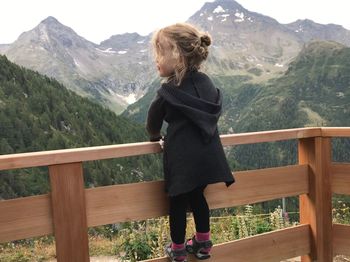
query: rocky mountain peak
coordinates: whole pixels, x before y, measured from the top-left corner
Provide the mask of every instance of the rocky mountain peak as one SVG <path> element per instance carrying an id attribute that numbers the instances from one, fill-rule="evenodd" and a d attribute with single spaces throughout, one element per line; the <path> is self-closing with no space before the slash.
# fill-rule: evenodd
<path id="1" fill-rule="evenodd" d="M 224 21 L 228 20 L 229 16 L 231 15 L 235 16 L 241 20 L 243 20 L 244 14 L 244 12 L 249 12 L 249 11 L 233 0 L 217 0 L 213 2 L 208 2 L 203 5 L 204 6 L 189 19 L 200 16 L 198 17 L 203 17 L 205 18 L 209 21 L 214 21 L 218 19 Z"/>
<path id="2" fill-rule="evenodd" d="M 42 20 L 40 24 L 52 25 L 57 24 L 62 25 L 56 18 L 52 16 L 48 16 L 46 19 Z"/>
<path id="3" fill-rule="evenodd" d="M 299 19 L 289 24 L 286 25 L 292 27 L 296 28 L 307 29 L 314 30 L 315 28 L 319 28 L 322 30 L 328 29 L 341 30 L 346 30 L 343 26 L 335 24 L 321 24 L 317 23 L 312 20 L 308 19 Z"/>
<path id="4" fill-rule="evenodd" d="M 61 34 L 72 35 L 76 35 L 76 33 L 70 28 L 66 26 L 61 23 L 55 18 L 51 16 L 48 17 L 40 22 L 40 24 L 33 30 L 37 29 L 41 31 L 45 31 L 49 34 L 54 35 Z"/>
<path id="5" fill-rule="evenodd" d="M 49 16 L 49 17 L 41 21 L 36 27 L 29 31 L 22 33 L 19 37 L 14 43 L 15 45 L 19 43 L 22 47 L 24 43 L 34 43 L 37 45 L 45 45 L 45 47 L 51 46 L 54 39 L 59 39 L 64 37 L 63 44 L 69 46 L 72 44 L 72 40 L 68 41 L 68 39 L 79 37 L 72 29 L 60 23 L 55 17 Z"/>
<path id="6" fill-rule="evenodd" d="M 90 42 L 77 34 L 74 30 L 58 21 L 55 17 L 50 16 L 40 22 L 40 24 L 33 29 L 21 35 L 17 42 L 21 42 L 23 38 L 28 40 L 32 43 L 36 43 L 37 45 L 44 46 L 45 49 L 52 50 L 49 52 L 58 52 L 57 48 L 63 47 L 64 48 L 90 48 L 95 47 L 94 43 Z"/>
<path id="7" fill-rule="evenodd" d="M 312 40 L 333 40 L 348 46 L 350 45 L 350 32 L 340 25 L 332 24 L 320 24 L 308 19 L 300 20 L 300 19 L 292 23 L 284 25 L 291 30 L 304 42 L 308 42 Z"/>
<path id="8" fill-rule="evenodd" d="M 203 30 L 207 31 L 216 36 L 216 32 L 230 34 L 234 33 L 237 34 L 241 31 L 245 34 L 247 30 L 252 31 L 262 30 L 263 31 L 269 30 L 270 26 L 274 31 L 276 27 L 282 27 L 275 19 L 250 11 L 246 9 L 234 0 L 218 0 L 210 3 L 205 3 L 202 8 L 191 17 L 189 18 L 189 22 L 199 25 Z"/>
<path id="9" fill-rule="evenodd" d="M 211 8 L 215 8 L 211 11 L 214 11 L 217 6 L 221 6 L 224 9 L 228 11 L 232 10 L 233 11 L 239 10 L 243 11 L 247 10 L 244 7 L 237 2 L 233 0 L 217 0 L 213 2 L 208 3 L 210 2 L 205 3 L 204 8 L 208 7 Z"/>
<path id="10" fill-rule="evenodd" d="M 117 50 L 120 49 L 125 49 L 136 44 L 142 44 L 146 43 L 146 39 L 148 39 L 148 37 L 142 36 L 137 33 L 127 33 L 123 34 L 119 34 L 111 36 L 110 38 L 106 40 L 101 42 L 100 45 L 102 47 L 111 47 Z"/>

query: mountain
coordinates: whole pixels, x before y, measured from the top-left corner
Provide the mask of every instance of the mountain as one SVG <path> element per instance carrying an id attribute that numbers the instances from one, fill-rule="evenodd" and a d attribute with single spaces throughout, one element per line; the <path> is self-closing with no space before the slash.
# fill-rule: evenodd
<path id="1" fill-rule="evenodd" d="M 346 29 L 339 25 L 331 24 L 325 25 L 316 23 L 308 19 L 304 20 L 298 20 L 292 23 L 285 25 L 286 27 L 295 32 L 300 39 L 304 42 L 308 42 L 312 40 L 332 40 L 343 44 L 350 47 L 350 31 Z"/>
<path id="2" fill-rule="evenodd" d="M 227 86 L 227 93 L 234 93 L 238 84 L 248 83 L 251 87 L 253 93 L 253 87 L 284 74 L 288 69 L 289 65 L 295 58 L 306 44 L 313 39 L 337 41 L 346 45 L 350 45 L 350 31 L 336 25 L 323 25 L 315 23 L 310 20 L 298 20 L 297 22 L 285 25 L 278 23 L 275 19 L 247 10 L 235 1 L 231 0 L 218 0 L 211 3 L 207 3 L 188 20 L 190 22 L 209 32 L 213 38 L 213 44 L 210 49 L 209 57 L 204 66 L 204 71 L 210 74 L 219 86 Z M 144 123 L 147 109 L 156 89 L 150 87 L 145 99 L 141 99 L 127 108 L 123 113 L 124 116 Z"/>
<path id="3" fill-rule="evenodd" d="M 227 96 L 223 117 L 220 123 L 222 133 L 233 132 L 243 132 L 303 127 L 308 126 L 350 126 L 350 105 L 350 48 L 336 42 L 322 41 L 313 41 L 304 47 L 283 76 L 271 80 L 263 84 L 247 84 L 237 85 L 233 93 L 231 87 L 223 86 Z M 296 146 L 295 141 L 263 144 L 250 146 L 243 146 L 232 149 L 231 153 L 239 164 L 250 168 L 254 167 L 273 166 L 284 164 L 292 164 L 296 162 Z M 350 159 L 350 140 L 333 140 L 334 149 L 333 161 L 344 161 Z"/>
<path id="4" fill-rule="evenodd" d="M 117 144 L 143 141 L 147 140 L 144 126 L 133 123 L 127 119 L 116 115 L 111 111 L 87 99 L 83 98 L 68 90 L 55 80 L 18 66 L 8 61 L 5 56 L 0 56 L 0 154 L 6 154 L 92 146 Z M 106 185 L 158 179 L 161 175 L 160 162 L 157 155 L 150 155 L 139 157 L 133 157 L 100 161 L 92 161 L 84 163 L 85 186 Z M 44 193 L 49 192 L 49 186 L 47 174 L 47 168 L 33 168 L 16 170 L 0 171 L 0 199 Z"/>
<path id="5" fill-rule="evenodd" d="M 256 13 L 249 11 L 233 0 L 218 0 L 211 3 L 206 3 L 200 10 L 190 17 L 188 21 L 198 26 L 212 35 L 213 39 L 213 46 L 208 64 L 209 71 L 213 74 L 230 75 L 247 74 L 254 78 L 269 78 L 274 74 L 285 70 L 288 62 L 296 56 L 302 45 L 302 41 L 290 30 L 284 26 L 278 23 L 275 19 Z"/>
<path id="6" fill-rule="evenodd" d="M 252 96 L 242 113 L 231 123 L 233 128 L 238 131 L 263 130 L 309 126 L 350 126 L 349 112 L 350 94 L 350 48 L 336 42 L 322 41 L 314 41 L 305 46 L 298 56 L 290 65 L 288 70 L 283 76 L 271 80 L 261 87 L 254 97 Z M 243 94 L 237 94 L 237 100 L 242 100 L 238 97 Z M 245 86 L 241 92 L 246 93 Z"/>
<path id="7" fill-rule="evenodd" d="M 269 85 L 279 88 L 283 92 L 289 91 L 292 98 L 298 102 L 299 111 L 305 112 L 308 120 L 305 124 L 307 126 L 349 126 L 350 122 L 349 116 L 350 112 L 349 103 L 350 105 L 350 48 L 335 42 L 314 41 L 307 45 L 293 62 L 283 78 L 278 79 Z"/>
<path id="8" fill-rule="evenodd" d="M 260 79 L 265 80 L 287 70 L 289 62 L 297 56 L 303 45 L 311 40 L 331 40 L 350 46 L 350 31 L 345 29 L 341 26 L 332 24 L 326 25 L 318 24 L 310 20 L 299 20 L 294 23 L 285 25 L 279 23 L 273 18 L 257 13 L 249 11 L 235 1 L 231 0 L 218 0 L 210 3 L 207 3 L 188 20 L 190 22 L 209 32 L 213 37 L 213 42 L 214 46 L 211 50 L 212 54 L 208 66 L 210 73 L 230 75 L 244 74 L 252 76 L 256 81 Z"/>
<path id="9" fill-rule="evenodd" d="M 70 28 L 61 24 L 58 20 L 53 17 L 48 17 L 33 29 L 20 35 L 20 37 L 3 52 L 10 60 L 21 65 L 32 69 L 49 76 L 55 78 L 72 90 L 81 95 L 97 101 L 116 112 L 119 112 L 129 104 L 142 96 L 147 88 L 145 84 L 153 77 L 150 72 L 149 59 L 147 51 L 148 45 L 148 38 L 135 34 L 123 36 L 114 36 L 98 45 L 88 41 L 78 35 Z"/>
<path id="10" fill-rule="evenodd" d="M 70 28 L 61 24 L 54 17 L 48 17 L 32 30 L 24 33 L 12 44 L 0 49 L 10 60 L 56 79 L 79 94 L 98 102 L 118 113 L 134 102 L 147 94 L 146 98 L 130 107 L 124 115 L 142 120 L 135 112 L 140 112 L 144 115 L 144 101 L 148 101 L 154 92 L 152 85 L 157 77 L 151 53 L 150 42 L 151 35 L 141 36 L 136 33 L 115 35 L 97 45 L 88 41 L 78 35 Z M 213 35 L 213 44 L 210 49 L 211 53 L 203 69 L 215 77 L 237 77 L 253 84 L 266 81 L 281 75 L 288 69 L 288 65 L 298 54 L 305 44 L 312 39 L 330 40 L 349 45 L 350 41 L 349 31 L 340 26 L 331 24 L 327 25 L 321 25 L 308 20 L 299 20 L 293 23 L 284 25 L 279 23 L 273 18 L 248 10 L 234 0 L 218 0 L 207 3 L 187 20 Z"/>
<path id="11" fill-rule="evenodd" d="M 112 66 L 110 76 L 114 76 L 103 80 L 107 86 L 117 87 L 116 92 L 117 97 L 122 97 L 122 99 L 128 103 L 123 105 L 124 110 L 126 106 L 133 103 L 144 95 L 148 89 L 148 83 L 156 77 L 156 72 L 149 46 L 151 36 L 142 36 L 136 33 L 127 33 L 120 35 L 115 35 L 104 41 L 99 45 L 98 50 L 108 54 L 103 59 L 107 64 Z"/>

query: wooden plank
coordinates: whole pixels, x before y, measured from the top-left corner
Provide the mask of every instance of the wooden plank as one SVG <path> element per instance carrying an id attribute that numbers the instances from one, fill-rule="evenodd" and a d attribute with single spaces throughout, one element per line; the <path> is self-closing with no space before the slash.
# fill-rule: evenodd
<path id="1" fill-rule="evenodd" d="M 159 143 L 155 142 L 143 142 L 141 143 L 121 144 L 117 145 L 101 146 L 81 148 L 46 151 L 41 152 L 25 153 L 6 155 L 0 155 L 0 170 L 6 170 L 22 168 L 55 165 L 59 164 L 79 162 L 115 158 L 148 154 L 162 152 Z"/>
<path id="2" fill-rule="evenodd" d="M 212 256 L 211 260 L 217 262 L 243 262 L 241 261 L 248 262 L 274 262 L 303 255 L 310 252 L 310 229 L 308 225 L 300 225 L 295 227 L 275 231 L 254 236 L 217 245 L 214 246 L 212 250 Z M 158 258 L 146 260 L 143 262 L 167 262 L 169 258 L 164 257 Z M 188 262 L 200 261 L 190 254 L 188 257 Z"/>
<path id="3" fill-rule="evenodd" d="M 38 196 L 21 198 L 9 200 L 4 200 L 0 201 L 0 243 L 43 235 L 51 234 L 53 231 L 50 196 L 46 194 Z"/>
<path id="4" fill-rule="evenodd" d="M 333 241 L 334 255 L 350 255 L 350 225 L 333 224 Z"/>
<path id="5" fill-rule="evenodd" d="M 254 132 L 248 133 L 244 133 L 225 135 L 221 135 L 221 141 L 224 146 L 233 145 L 249 144 L 267 142 L 271 142 L 285 140 L 304 138 L 314 137 L 321 136 L 321 128 L 297 128 L 295 129 L 276 130 L 270 131 Z"/>
<path id="6" fill-rule="evenodd" d="M 211 185 L 206 191 L 206 195 L 208 196 L 208 203 L 211 209 L 226 207 L 243 205 L 266 201 L 279 198 L 304 194 L 308 192 L 308 165 L 293 166 L 290 166 L 238 172 L 234 173 L 236 182 L 227 189 L 224 183 Z"/>
<path id="7" fill-rule="evenodd" d="M 88 227 L 130 220 L 139 220 L 167 215 L 167 198 L 163 190 L 164 186 L 162 181 L 110 186 L 85 190 L 87 214 L 87 223 Z M 308 193 L 307 165 L 238 172 L 235 173 L 236 183 L 229 188 L 222 184 L 211 185 L 207 188 L 206 193 L 210 207 L 215 208 L 235 206 L 277 198 Z M 53 233 L 50 195 L 40 195 L 42 196 L 28 197 L 19 199 L 0 201 L 0 242 L 4 242 L 49 234 Z"/>
<path id="8" fill-rule="evenodd" d="M 164 191 L 164 185 L 163 181 L 156 181 L 154 182 L 147 182 L 131 184 L 110 186 L 88 189 L 86 191 L 87 222 L 89 227 L 94 226 L 132 220 L 141 220 L 166 215 L 168 209 L 167 207 L 168 203 L 166 195 Z"/>
<path id="9" fill-rule="evenodd" d="M 58 262 L 84 262 L 89 261 L 89 253 L 88 240 L 85 203 L 85 194 L 82 167 L 82 163 L 74 163 L 70 164 L 49 166 L 49 170 L 51 186 L 52 191 L 51 196 L 53 213 L 54 231 L 56 243 L 56 254 Z"/>
<path id="10" fill-rule="evenodd" d="M 141 155 L 162 152 L 158 142 L 139 142 L 141 143 L 136 143 L 113 145 L 81 148 L 58 150 L 39 152 L 25 153 L 6 155 L 0 155 L 0 170 L 6 170 L 22 168 L 45 166 L 69 163 L 89 161 L 124 157 Z M 238 134 L 224 135 L 220 137 L 224 146 L 232 145 L 258 143 L 301 138 L 317 136 L 321 135 L 321 128 L 300 128 L 298 129 L 291 129 Z"/>
<path id="11" fill-rule="evenodd" d="M 330 176 L 331 154 L 331 143 L 329 138 L 315 137 L 317 138 L 299 139 L 299 164 L 309 164 L 310 168 L 309 177 L 309 194 L 303 195 L 300 196 L 300 223 L 305 224 L 310 224 L 312 233 L 311 244 L 311 253 L 302 257 L 302 262 L 316 260 L 320 262 L 329 262 L 333 261 L 333 249 L 329 242 L 332 238 L 332 205 L 331 201 L 332 197 Z"/>
<path id="12" fill-rule="evenodd" d="M 350 164 L 348 163 L 334 163 L 331 165 L 331 169 L 332 187 L 332 191 L 337 194 L 343 194 L 350 195 Z"/>
<path id="13" fill-rule="evenodd" d="M 350 127 L 325 127 L 327 128 L 322 128 L 322 136 L 325 137 L 350 137 Z"/>
<path id="14" fill-rule="evenodd" d="M 211 209 L 241 205 L 290 196 L 304 194 L 308 192 L 308 168 L 305 164 L 300 166 L 293 166 L 238 172 L 235 173 L 236 183 L 227 189 L 224 183 L 209 185 L 205 192 L 209 205 Z M 94 226 L 125 221 L 132 220 L 138 220 L 167 215 L 167 198 L 163 190 L 164 186 L 162 181 L 156 182 L 147 182 L 135 184 L 110 186 L 91 189 L 86 189 L 86 201 L 88 222 L 88 226 Z"/>

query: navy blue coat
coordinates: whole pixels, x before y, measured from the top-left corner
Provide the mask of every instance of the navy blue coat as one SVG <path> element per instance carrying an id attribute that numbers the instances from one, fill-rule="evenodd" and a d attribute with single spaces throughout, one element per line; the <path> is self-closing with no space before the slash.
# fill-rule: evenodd
<path id="1" fill-rule="evenodd" d="M 222 97 L 219 89 L 216 88 L 210 79 L 206 74 L 196 71 L 192 71 L 187 73 L 180 86 L 175 86 L 173 82 L 164 83 L 158 91 L 156 96 L 149 108 L 146 127 L 150 136 L 150 141 L 158 141 L 161 137 L 160 131 L 164 120 L 168 123 L 167 131 L 164 140 L 163 164 L 164 170 L 165 189 L 169 196 L 174 196 L 188 192 L 200 186 L 206 185 L 219 182 L 225 182 L 227 186 L 234 183 L 234 179 L 226 159 L 219 135 L 217 125 L 218 120 L 221 113 L 222 103 Z"/>

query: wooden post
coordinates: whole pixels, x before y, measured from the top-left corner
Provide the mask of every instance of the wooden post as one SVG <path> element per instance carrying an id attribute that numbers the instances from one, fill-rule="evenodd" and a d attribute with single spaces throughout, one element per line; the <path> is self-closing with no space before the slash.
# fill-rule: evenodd
<path id="1" fill-rule="evenodd" d="M 87 228 L 87 224 L 85 202 L 85 195 L 83 179 L 82 163 L 73 163 L 69 164 L 55 165 L 49 166 L 49 170 L 51 186 L 51 198 L 53 214 L 54 231 L 56 243 L 56 254 L 58 262 L 84 262 L 89 261 L 89 254 Z"/>
<path id="2" fill-rule="evenodd" d="M 302 262 L 308 262 L 312 261 L 323 262 L 329 262 L 333 261 L 332 228 L 332 196 L 330 176 L 331 154 L 331 142 L 330 138 L 319 137 L 300 139 L 298 148 L 299 154 L 299 164 L 309 164 L 309 194 L 301 195 L 299 199 L 300 207 L 300 224 L 310 224 L 311 230 L 311 254 L 302 257 Z"/>

